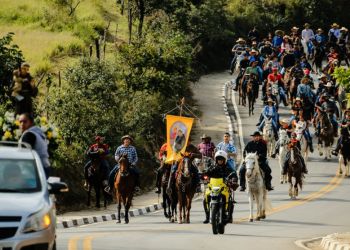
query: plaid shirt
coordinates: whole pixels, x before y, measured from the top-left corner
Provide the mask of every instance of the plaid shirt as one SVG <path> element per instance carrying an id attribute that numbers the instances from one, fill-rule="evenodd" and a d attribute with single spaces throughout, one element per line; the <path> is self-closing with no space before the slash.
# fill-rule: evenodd
<path id="1" fill-rule="evenodd" d="M 215 146 L 212 142 L 206 143 L 203 142 L 199 144 L 198 145 L 197 147 L 200 152 L 203 156 L 212 157 L 213 157 L 214 149 L 215 151 Z"/>
<path id="2" fill-rule="evenodd" d="M 128 160 L 131 165 L 136 165 L 136 164 L 138 160 L 137 153 L 135 147 L 131 146 L 126 147 L 123 145 L 122 145 L 118 147 L 115 153 L 115 158 L 117 162 L 118 160 L 123 154 L 127 154 L 127 156 Z"/>

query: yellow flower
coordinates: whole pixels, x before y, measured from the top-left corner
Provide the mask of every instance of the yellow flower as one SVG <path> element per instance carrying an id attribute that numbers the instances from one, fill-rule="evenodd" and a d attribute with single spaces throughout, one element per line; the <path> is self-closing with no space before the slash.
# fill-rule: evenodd
<path id="1" fill-rule="evenodd" d="M 47 124 L 47 118 L 45 117 L 41 117 L 40 120 L 41 124 Z"/>
<path id="2" fill-rule="evenodd" d="M 52 132 L 48 131 L 47 134 L 47 138 L 49 141 L 52 137 Z"/>
<path id="3" fill-rule="evenodd" d="M 12 133 L 9 131 L 5 131 L 3 138 L 6 140 L 12 138 Z"/>
<path id="4" fill-rule="evenodd" d="M 20 125 L 20 124 L 19 120 L 15 120 L 15 124 L 18 128 Z"/>

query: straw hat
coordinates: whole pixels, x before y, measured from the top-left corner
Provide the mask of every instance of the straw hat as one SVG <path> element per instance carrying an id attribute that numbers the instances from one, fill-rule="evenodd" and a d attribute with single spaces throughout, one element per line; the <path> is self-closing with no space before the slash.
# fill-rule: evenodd
<path id="1" fill-rule="evenodd" d="M 331 81 L 328 81 L 326 85 L 324 86 L 327 87 L 333 87 L 333 85 Z"/>
<path id="2" fill-rule="evenodd" d="M 310 27 L 310 24 L 309 23 L 305 23 L 304 26 L 306 28 Z"/>
<path id="3" fill-rule="evenodd" d="M 294 31 L 298 31 L 300 29 L 298 27 L 294 26 L 294 28 L 293 26 L 291 30 Z"/>
<path id="4" fill-rule="evenodd" d="M 334 23 L 330 26 L 333 28 L 339 28 L 339 25 L 336 23 Z"/>
<path id="5" fill-rule="evenodd" d="M 240 37 L 236 42 L 238 43 L 241 42 L 245 42 L 245 40 L 244 39 Z"/>
<path id="6" fill-rule="evenodd" d="M 270 98 L 268 98 L 267 103 L 275 103 L 275 101 L 274 101 Z"/>
<path id="7" fill-rule="evenodd" d="M 348 29 L 344 27 L 343 27 L 339 30 L 342 31 L 346 31 L 344 32 L 348 31 Z"/>
<path id="8" fill-rule="evenodd" d="M 122 143 L 123 143 L 125 139 L 129 139 L 132 143 L 133 142 L 133 138 L 129 135 L 125 135 L 121 138 Z"/>
<path id="9" fill-rule="evenodd" d="M 205 134 L 203 134 L 201 138 L 201 139 L 205 139 L 210 138 Z"/>
<path id="10" fill-rule="evenodd" d="M 315 31 L 318 32 L 322 33 L 323 31 L 323 29 L 319 28 Z"/>
<path id="11" fill-rule="evenodd" d="M 284 34 L 285 33 L 281 30 L 276 30 L 275 33 L 275 35 L 283 36 Z"/>
<path id="12" fill-rule="evenodd" d="M 285 35 L 284 34 L 283 39 L 289 39 L 291 38 L 287 35 Z"/>

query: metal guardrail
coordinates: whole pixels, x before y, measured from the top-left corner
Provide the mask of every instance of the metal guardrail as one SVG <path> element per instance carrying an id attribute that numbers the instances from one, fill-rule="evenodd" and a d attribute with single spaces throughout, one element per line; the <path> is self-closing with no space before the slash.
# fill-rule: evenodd
<path id="1" fill-rule="evenodd" d="M 0 146 L 17 146 L 19 148 L 23 148 L 32 149 L 31 145 L 25 142 L 19 141 L 20 142 L 8 141 L 0 141 Z"/>

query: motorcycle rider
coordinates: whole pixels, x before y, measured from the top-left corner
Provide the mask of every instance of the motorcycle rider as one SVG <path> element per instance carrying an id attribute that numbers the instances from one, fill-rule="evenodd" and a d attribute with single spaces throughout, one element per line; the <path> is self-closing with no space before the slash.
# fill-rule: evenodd
<path id="1" fill-rule="evenodd" d="M 271 186 L 272 175 L 271 174 L 271 169 L 268 164 L 267 157 L 267 148 L 266 141 L 263 140 L 260 131 L 256 131 L 251 135 L 254 139 L 248 143 L 245 147 L 244 151 L 243 152 L 243 156 L 245 157 L 247 153 L 257 153 L 258 157 L 258 163 L 260 168 L 264 173 L 264 180 L 266 188 L 269 192 L 270 191 L 275 189 Z M 243 162 L 240 168 L 239 174 L 241 190 L 239 191 L 245 191 L 246 187 L 245 178 L 246 169 L 245 162 Z"/>
<path id="2" fill-rule="evenodd" d="M 222 150 L 220 150 L 216 152 L 214 157 L 215 161 L 215 165 L 211 165 L 205 173 L 209 178 L 222 178 L 232 180 L 233 185 L 232 189 L 235 190 L 238 186 L 237 182 L 238 180 L 236 172 L 232 171 L 228 166 L 227 164 L 227 160 L 228 156 L 226 152 Z M 206 202 L 207 199 L 204 199 L 203 202 L 206 217 L 203 223 L 205 224 L 209 223 L 209 214 L 208 205 Z M 232 223 L 232 212 L 229 216 L 228 221 Z"/>

